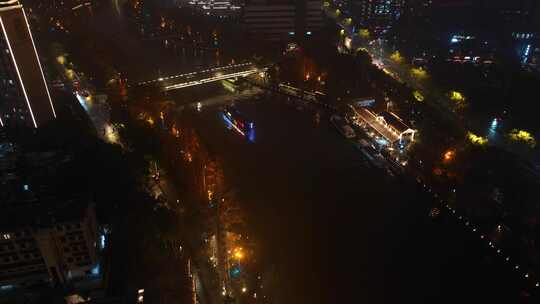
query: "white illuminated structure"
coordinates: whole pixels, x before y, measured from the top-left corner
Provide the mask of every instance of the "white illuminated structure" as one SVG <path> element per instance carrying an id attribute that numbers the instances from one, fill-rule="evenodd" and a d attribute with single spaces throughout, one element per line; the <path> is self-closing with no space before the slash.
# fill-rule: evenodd
<path id="1" fill-rule="evenodd" d="M 24 9 L 18 0 L 0 1 L 0 25 L 1 29 L 0 46 L 4 48 L 0 59 L 7 69 L 0 77 L 4 85 L 1 89 L 7 93 L 8 97 L 0 101 L 0 117 L 2 125 L 19 124 L 23 123 L 36 128 L 55 118 L 56 113 L 30 28 Z"/>
<path id="2" fill-rule="evenodd" d="M 179 89 L 194 86 L 213 82 L 233 78 L 240 77 L 244 77 L 261 72 L 259 69 L 251 69 L 246 71 L 224 74 L 219 74 L 206 78 L 194 81 L 187 81 L 171 85 L 165 86 L 164 90 L 167 91 Z"/>
<path id="3" fill-rule="evenodd" d="M 242 8 L 240 6 L 236 5 L 230 0 L 192 0 L 188 2 L 191 6 L 193 6 L 209 14 L 220 16 L 227 16 L 237 12 Z"/>

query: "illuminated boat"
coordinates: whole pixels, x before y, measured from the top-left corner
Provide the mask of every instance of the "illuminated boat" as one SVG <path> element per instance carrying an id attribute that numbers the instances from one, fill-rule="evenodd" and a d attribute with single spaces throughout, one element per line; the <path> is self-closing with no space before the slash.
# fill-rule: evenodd
<path id="1" fill-rule="evenodd" d="M 237 109 L 233 107 L 228 106 L 223 109 L 223 118 L 231 129 L 233 129 L 240 134 L 247 137 L 252 141 L 254 141 L 254 123 L 243 116 Z"/>

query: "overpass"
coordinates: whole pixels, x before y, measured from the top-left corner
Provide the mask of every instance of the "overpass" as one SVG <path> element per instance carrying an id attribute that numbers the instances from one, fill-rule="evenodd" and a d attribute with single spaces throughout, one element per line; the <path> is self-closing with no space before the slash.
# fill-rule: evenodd
<path id="1" fill-rule="evenodd" d="M 158 85 L 165 91 L 169 91 L 189 87 L 213 82 L 233 78 L 244 77 L 267 70 L 264 68 L 257 68 L 250 62 L 246 63 L 235 64 L 224 66 L 211 68 L 187 73 L 172 75 L 168 76 L 141 82 L 138 83 L 139 86 L 150 85 Z"/>

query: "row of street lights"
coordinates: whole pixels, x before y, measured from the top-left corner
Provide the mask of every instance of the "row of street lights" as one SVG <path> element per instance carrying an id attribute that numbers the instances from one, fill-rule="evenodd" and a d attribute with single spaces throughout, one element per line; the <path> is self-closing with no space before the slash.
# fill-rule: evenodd
<path id="1" fill-rule="evenodd" d="M 509 256 L 504 254 L 503 250 L 495 245 L 493 241 L 489 241 L 487 237 L 474 226 L 465 216 L 458 214 L 455 208 L 453 208 L 446 202 L 436 193 L 432 192 L 431 188 L 424 183 L 423 187 L 435 197 L 433 198 L 439 199 L 439 203 L 443 204 L 449 212 L 457 221 L 465 226 L 469 230 L 473 233 L 477 234 L 481 241 L 486 241 L 488 246 L 500 257 L 505 259 L 503 260 L 514 268 L 517 272 L 524 268 L 518 263 L 512 265 L 512 260 Z M 532 271 L 524 271 L 522 274 L 525 280 L 530 280 Z M 540 281 L 535 281 L 537 282 L 533 282 L 535 288 L 540 288 Z M 416 182 L 421 183 L 421 180 Z M 455 189 L 453 191 L 455 194 Z"/>

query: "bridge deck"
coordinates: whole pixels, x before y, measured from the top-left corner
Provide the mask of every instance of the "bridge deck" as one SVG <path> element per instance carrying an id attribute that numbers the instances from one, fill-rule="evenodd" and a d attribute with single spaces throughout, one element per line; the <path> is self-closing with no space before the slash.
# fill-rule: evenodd
<path id="1" fill-rule="evenodd" d="M 217 67 L 209 68 L 203 70 L 166 76 L 155 79 L 139 82 L 138 85 L 149 85 L 159 83 L 161 83 L 166 86 L 187 81 L 197 77 L 202 77 L 203 78 L 209 74 L 216 73 L 228 73 L 232 71 L 240 71 L 254 68 L 251 62 L 246 63 L 236 64 Z"/>

